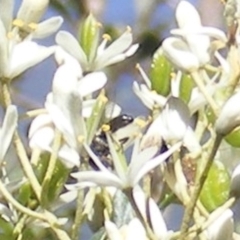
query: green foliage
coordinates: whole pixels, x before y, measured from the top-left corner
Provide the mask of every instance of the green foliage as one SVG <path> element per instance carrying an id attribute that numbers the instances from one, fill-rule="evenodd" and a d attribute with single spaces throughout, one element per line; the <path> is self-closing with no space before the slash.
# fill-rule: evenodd
<path id="1" fill-rule="evenodd" d="M 192 78 L 189 74 L 183 73 L 180 83 L 180 90 L 179 97 L 186 103 L 188 103 L 190 101 L 192 90 L 194 86 L 194 82 Z"/>
<path id="2" fill-rule="evenodd" d="M 219 161 L 215 161 L 212 166 L 209 172 L 208 176 L 204 185 L 200 196 L 200 200 L 207 210 L 211 212 L 224 203 L 228 199 L 230 186 L 230 176 L 227 170 L 224 165 L 220 162 Z"/>
<path id="3" fill-rule="evenodd" d="M 44 182 L 42 188 L 41 203 L 43 207 L 48 208 L 50 204 L 54 202 L 61 192 L 69 174 L 69 171 L 60 160 L 58 160 L 54 169 L 54 172 L 51 178 Z M 37 175 L 40 183 L 42 184 L 46 173 L 49 161 L 50 155 L 51 154 L 46 153 L 42 155 L 37 167 Z"/>
<path id="4" fill-rule="evenodd" d="M 59 195 L 60 194 L 67 179 L 69 174 L 69 170 L 60 162 L 62 161 L 58 161 L 55 167 L 54 172 L 51 179 L 46 181 L 44 185 L 43 183 L 42 190 L 41 200 L 42 206 L 47 207 L 56 200 Z"/>
<path id="5" fill-rule="evenodd" d="M 171 76 L 170 76 L 173 69 L 171 64 L 166 58 L 163 54 L 162 50 L 160 47 L 155 53 L 153 57 L 153 58 L 150 71 L 150 78 L 152 86 L 152 90 L 154 90 L 159 94 L 164 96 L 168 96 L 170 92 L 171 80 Z"/>
<path id="6" fill-rule="evenodd" d="M 13 235 L 13 226 L 12 224 L 1 217 L 0 218 L 0 239 L 13 240 L 15 239 Z"/>
<path id="7" fill-rule="evenodd" d="M 233 147 L 240 148 L 240 129 L 239 127 L 235 129 L 225 137 L 226 142 L 232 146 Z"/>

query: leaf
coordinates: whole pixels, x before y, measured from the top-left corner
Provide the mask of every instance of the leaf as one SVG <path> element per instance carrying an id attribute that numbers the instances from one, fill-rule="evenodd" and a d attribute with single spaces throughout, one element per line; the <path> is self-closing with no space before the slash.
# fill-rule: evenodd
<path id="1" fill-rule="evenodd" d="M 189 74 L 183 73 L 180 83 L 179 97 L 186 103 L 188 103 L 190 101 L 192 90 L 194 86 L 194 82 L 192 78 Z"/>
<path id="2" fill-rule="evenodd" d="M 224 165 L 220 162 L 219 161 L 215 161 L 212 166 L 210 170 L 207 178 L 200 195 L 200 200 L 207 210 L 211 212 L 221 205 L 227 201 L 229 195 L 230 183 L 230 176 L 227 170 Z"/>
<path id="3" fill-rule="evenodd" d="M 173 68 L 171 64 L 166 58 L 163 54 L 162 50 L 160 47 L 155 53 L 153 57 L 153 58 L 150 71 L 150 79 L 152 86 L 152 90 L 156 91 L 159 94 L 164 96 L 168 96 L 170 92 L 171 82 L 171 75 Z"/>
<path id="4" fill-rule="evenodd" d="M 233 147 L 240 148 L 240 127 L 239 127 L 235 129 L 224 138 L 226 142 L 232 146 Z"/>
<path id="5" fill-rule="evenodd" d="M 42 187 L 41 203 L 43 207 L 47 207 L 56 200 L 56 199 L 60 194 L 63 188 L 63 187 L 66 182 L 69 175 L 70 170 L 65 167 L 64 165 L 61 161 L 57 161 L 57 163 L 55 167 L 54 172 L 51 179 L 50 180 L 45 182 L 45 183 Z"/>

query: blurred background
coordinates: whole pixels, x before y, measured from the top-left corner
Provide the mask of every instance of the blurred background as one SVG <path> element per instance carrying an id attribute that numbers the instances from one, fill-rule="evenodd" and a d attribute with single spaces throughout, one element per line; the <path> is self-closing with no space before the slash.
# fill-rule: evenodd
<path id="1" fill-rule="evenodd" d="M 109 33 L 114 39 L 126 30 L 126 26 L 131 26 L 134 38 L 134 42 L 140 43 L 139 51 L 131 58 L 123 62 L 105 69 L 108 78 L 107 93 L 110 99 L 120 105 L 125 113 L 135 116 L 142 115 L 147 115 L 148 111 L 137 98 L 132 91 L 132 84 L 134 80 L 142 80 L 134 67 L 139 62 L 144 69 L 148 73 L 151 62 L 151 58 L 155 50 L 160 46 L 163 39 L 169 35 L 169 30 L 175 27 L 175 21 L 174 12 L 179 0 L 73 0 L 50 0 L 50 6 L 43 19 L 53 16 L 61 15 L 65 20 L 60 30 L 67 30 L 77 37 L 80 21 L 84 19 L 91 11 L 103 26 L 103 33 Z M 53 56 L 35 67 L 27 71 L 21 78 L 16 80 L 13 84 L 14 102 L 17 102 L 21 112 L 43 107 L 46 96 L 51 90 L 52 79 L 56 69 L 56 65 L 53 58 Z M 224 28 L 224 24 L 222 19 L 222 5 L 219 0 L 202 0 L 200 1 L 192 1 L 199 11 L 202 17 L 203 24 L 206 25 Z M 177 205 L 172 204 L 171 208 L 167 208 L 164 213 L 169 228 L 173 230 L 178 229 L 181 222 L 182 208 Z M 55 35 L 38 42 L 43 45 L 50 46 L 55 44 Z M 21 130 L 26 140 L 28 126 L 30 122 L 25 119 L 21 124 Z M 90 230 L 85 226 L 81 239 L 89 239 Z M 15 10 L 17 10 L 21 2 L 16 0 Z"/>

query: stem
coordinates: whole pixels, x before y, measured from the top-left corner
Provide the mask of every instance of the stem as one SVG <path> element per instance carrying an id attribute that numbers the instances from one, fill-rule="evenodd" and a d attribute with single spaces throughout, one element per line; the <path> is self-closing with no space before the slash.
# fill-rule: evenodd
<path id="1" fill-rule="evenodd" d="M 212 165 L 215 155 L 222 140 L 222 136 L 217 134 L 217 135 L 214 142 L 213 147 L 207 161 L 206 161 L 204 167 L 203 165 L 203 169 L 196 180 L 195 184 L 195 188 L 191 198 L 191 200 L 189 204 L 186 208 L 183 219 L 180 231 L 181 231 L 180 237 L 179 240 L 183 240 L 186 239 L 186 235 L 188 231 L 190 222 L 192 218 L 193 212 L 197 201 L 206 179 L 208 175 L 208 173 Z"/>
<path id="2" fill-rule="evenodd" d="M 61 144 L 61 133 L 57 130 L 55 130 L 55 135 L 53 145 L 53 149 L 48 166 L 46 173 L 43 180 L 42 186 L 42 190 L 46 188 L 45 187 L 49 182 L 51 180 L 52 176 L 53 175 L 57 160 L 58 154 L 59 149 Z M 42 194 L 44 194 L 43 191 Z"/>
<path id="3" fill-rule="evenodd" d="M 40 199 L 41 187 L 35 175 L 29 160 L 23 144 L 21 140 L 17 130 L 16 130 L 13 137 L 14 143 L 15 148 L 21 164 L 25 176 L 26 176 L 29 181 L 36 196 L 38 200 Z M 11 106 L 11 98 L 8 85 L 6 84 L 8 83 L 3 83 L 2 86 L 2 91 L 3 99 L 5 107 L 8 107 L 10 104 Z"/>
<path id="4" fill-rule="evenodd" d="M 11 194 L 8 191 L 5 187 L 1 180 L 0 181 L 0 191 L 6 200 L 10 203 L 19 211 L 29 216 L 34 218 L 39 219 L 46 222 L 46 219 L 43 214 L 38 213 L 29 209 L 25 207 L 15 200 Z"/>
<path id="5" fill-rule="evenodd" d="M 84 196 L 84 192 L 83 190 L 79 190 L 78 192 L 77 201 L 77 208 L 75 216 L 74 223 L 72 227 L 71 234 L 71 238 L 72 240 L 76 240 L 80 239 L 78 237 L 80 234 L 80 228 L 83 218 L 83 206 Z"/>
<path id="6" fill-rule="evenodd" d="M 205 87 L 199 74 L 197 71 L 193 72 L 192 71 L 191 75 L 200 91 L 206 99 L 212 109 L 214 114 L 216 115 L 214 116 L 218 116 L 218 107 L 211 95 L 209 95 L 208 91 L 207 93 L 206 87 Z"/>

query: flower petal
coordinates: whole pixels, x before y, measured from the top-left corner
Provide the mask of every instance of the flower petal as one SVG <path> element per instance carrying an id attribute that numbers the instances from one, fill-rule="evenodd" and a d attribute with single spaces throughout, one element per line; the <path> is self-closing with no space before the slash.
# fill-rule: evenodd
<path id="1" fill-rule="evenodd" d="M 87 63 L 88 64 L 86 55 L 76 39 L 73 35 L 65 31 L 60 31 L 56 36 L 56 43 L 62 47 L 67 52 L 78 60 L 83 68 L 85 69 L 87 67 Z"/>
<path id="2" fill-rule="evenodd" d="M 228 209 L 223 213 L 209 226 L 207 230 L 209 239 L 214 240 L 231 240 L 234 228 L 233 223 L 233 214 L 232 210 Z M 214 211 L 210 216 L 210 218 L 214 215 Z"/>
<path id="3" fill-rule="evenodd" d="M 184 42 L 180 39 L 172 37 L 169 37 L 163 41 L 162 46 L 163 52 L 164 54 L 174 65 L 182 70 L 189 71 L 189 72 L 197 70 L 200 66 L 200 63 L 198 59 L 194 54 L 190 52 L 190 50 L 186 44 L 185 42 Z"/>
<path id="4" fill-rule="evenodd" d="M 41 46 L 36 43 L 29 41 L 24 41 L 20 43 L 16 45 L 15 45 L 12 51 L 10 62 L 10 71 L 8 77 L 11 79 L 19 75 L 28 69 L 34 66 L 42 61 L 54 53 L 55 48 L 51 47 L 47 47 Z"/>
<path id="5" fill-rule="evenodd" d="M 158 238 L 159 239 L 164 239 L 164 238 L 167 234 L 167 227 L 160 210 L 158 206 L 156 204 L 153 199 L 150 198 L 148 202 L 149 208 L 149 215 L 151 223 L 151 225 L 155 234 Z"/>
<path id="6" fill-rule="evenodd" d="M 1 11 L 0 18 L 3 23 L 4 26 L 7 32 L 9 32 L 11 27 L 13 14 L 14 2 L 14 0 L 1 0 L 0 3 L 0 7 Z M 2 38 L 2 35 L 1 36 Z"/>
<path id="7" fill-rule="evenodd" d="M 0 21 L 0 53 L 1 51 L 0 58 L 0 77 L 4 76 L 5 78 L 7 73 L 9 68 L 8 55 L 9 48 L 7 36 L 6 30 L 4 26 L 2 21 Z"/>
<path id="8" fill-rule="evenodd" d="M 143 176 L 156 167 L 162 163 L 176 151 L 180 148 L 181 144 L 180 142 L 178 143 L 177 143 L 170 148 L 169 149 L 169 150 L 163 153 L 147 162 L 138 172 L 134 179 L 132 179 L 132 181 L 131 186 L 135 186 L 140 180 Z"/>
<path id="9" fill-rule="evenodd" d="M 190 3 L 186 1 L 183 0 L 179 2 L 179 3 L 176 10 L 176 18 L 179 28 L 185 28 L 194 29 L 201 26 L 201 22 L 200 17 L 197 11 L 194 6 Z"/>
<path id="10" fill-rule="evenodd" d="M 240 125 L 240 107 L 239 109 L 238 104 L 240 101 L 240 91 L 229 98 L 222 108 L 220 113 L 215 123 L 215 128 L 217 133 L 220 134 L 225 135 L 229 133 L 236 127 Z"/>
<path id="11" fill-rule="evenodd" d="M 109 46 L 104 50 L 103 50 L 100 55 L 98 52 L 97 57 L 95 63 L 94 69 L 99 69 L 103 67 L 101 66 L 104 66 L 112 64 L 111 61 L 111 60 L 121 54 L 128 49 L 131 45 L 133 40 L 131 31 L 130 29 L 126 29 L 128 30 L 123 34 Z M 121 61 L 122 60 L 117 60 L 119 61 Z M 116 61 L 116 60 L 114 61 L 115 63 Z M 109 64 L 104 64 L 107 63 Z"/>
<path id="12" fill-rule="evenodd" d="M 81 187 L 81 183 L 82 183 L 86 182 L 91 184 L 92 183 L 97 185 L 95 186 L 100 186 L 104 187 L 109 186 L 113 186 L 118 188 L 122 188 L 122 183 L 120 179 L 115 175 L 108 171 L 109 172 L 100 172 L 90 171 L 86 171 L 84 172 L 80 172 L 71 174 L 71 176 L 77 179 L 78 181 L 78 183 L 74 185 L 76 188 Z"/>
<path id="13" fill-rule="evenodd" d="M 79 94 L 83 97 L 93 93 L 94 92 L 103 88 L 107 81 L 107 79 L 106 75 L 102 72 L 94 72 L 84 76 L 78 83 L 77 86 Z"/>
<path id="14" fill-rule="evenodd" d="M 105 227 L 107 235 L 109 240 L 121 240 L 123 239 L 120 232 L 117 227 L 113 222 L 109 221 L 105 221 Z"/>
<path id="15" fill-rule="evenodd" d="M 57 17 L 52 17 L 44 21 L 39 24 L 38 25 L 36 30 L 32 33 L 33 38 L 37 38 L 40 39 L 45 38 L 56 32 L 61 26 L 63 22 L 63 18 L 59 16 Z"/>
<path id="16" fill-rule="evenodd" d="M 21 19 L 25 24 L 34 23 L 38 23 L 41 18 L 45 12 L 48 6 L 49 2 L 49 0 L 23 0 L 21 5 L 18 11 L 17 15 L 17 19 Z"/>

